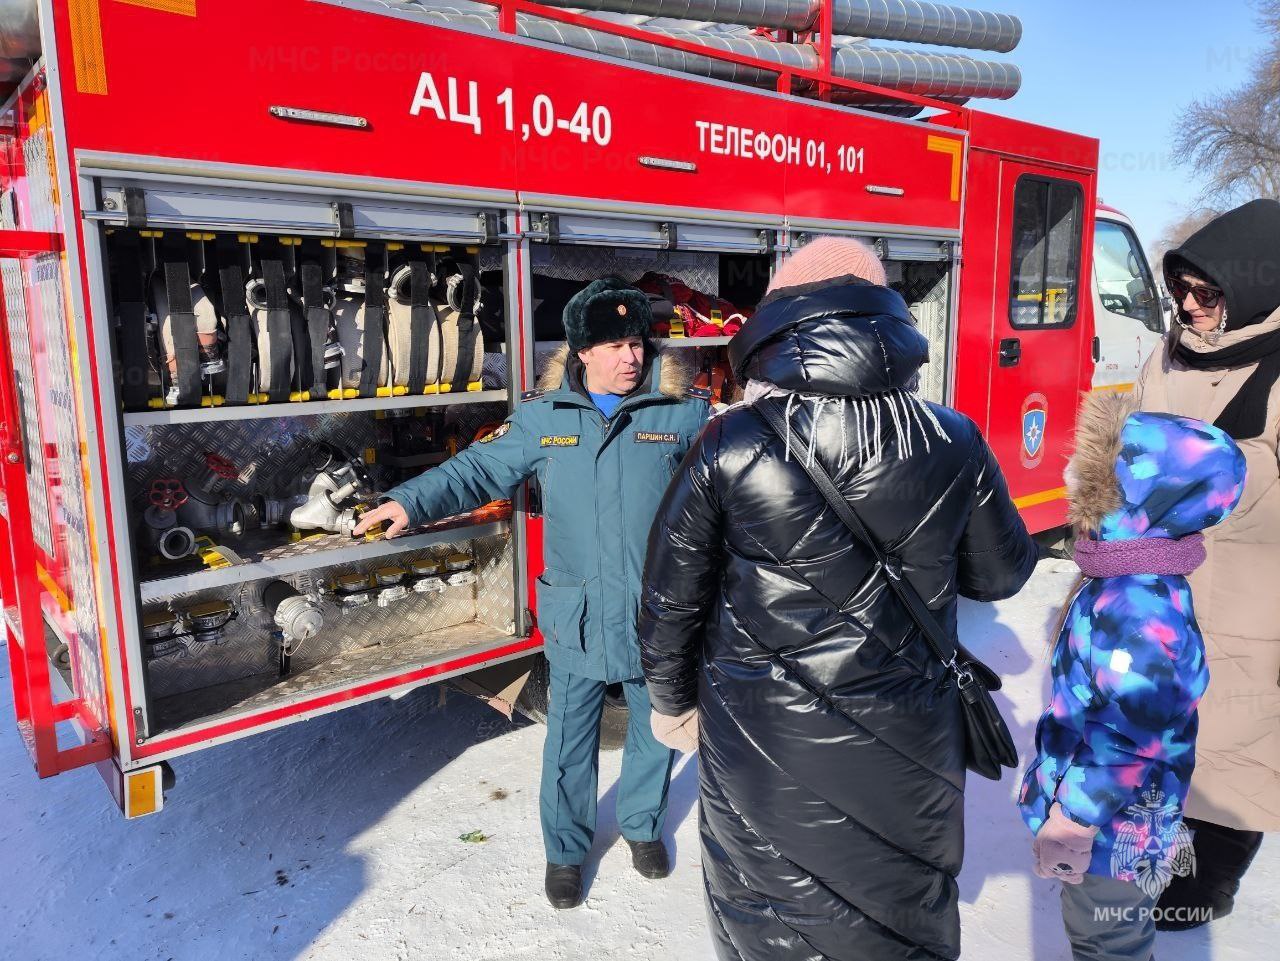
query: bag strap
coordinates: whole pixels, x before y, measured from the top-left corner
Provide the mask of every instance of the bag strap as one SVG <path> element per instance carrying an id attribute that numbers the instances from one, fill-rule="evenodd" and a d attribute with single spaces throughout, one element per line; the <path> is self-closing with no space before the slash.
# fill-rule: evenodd
<path id="1" fill-rule="evenodd" d="M 808 454 L 794 434 L 788 430 L 785 418 L 771 398 L 763 398 L 755 403 L 754 408 L 789 449 L 792 457 L 808 475 L 817 489 L 841 521 L 872 553 L 884 574 L 889 587 L 909 613 L 935 657 L 959 677 L 966 672 L 956 661 L 957 648 L 950 641 L 934 616 L 913 586 L 903 578 L 901 560 L 885 553 L 815 458 L 810 464 Z M 951 656 L 945 653 L 949 646 L 952 650 Z"/>

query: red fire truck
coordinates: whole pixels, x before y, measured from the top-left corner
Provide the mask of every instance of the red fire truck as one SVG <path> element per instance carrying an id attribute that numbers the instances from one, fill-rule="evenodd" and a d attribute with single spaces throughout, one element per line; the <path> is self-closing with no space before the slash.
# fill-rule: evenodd
<path id="1" fill-rule="evenodd" d="M 41 50 L 0 111 L 0 390 L 2 447 L 0 590 L 19 728 L 41 777 L 95 763 L 128 817 L 159 810 L 167 762 L 186 753 L 451 677 L 511 705 L 540 644 L 532 585 L 541 568 L 536 491 L 391 541 L 349 537 L 352 505 L 449 456 L 505 417 L 534 382 L 544 307 L 565 285 L 612 273 L 704 293 L 710 308 L 671 315 L 662 331 L 671 347 L 693 350 L 718 388 L 729 303 L 748 313 L 779 259 L 819 234 L 855 235 L 873 242 L 933 347 L 921 392 L 972 415 L 994 446 L 1029 526 L 1046 531 L 1065 519 L 1061 470 L 1079 396 L 1091 386 L 1094 319 L 1090 290 L 1098 153 L 1096 140 L 981 112 L 945 90 L 937 98 L 849 79 L 831 35 L 850 3 L 814 2 L 805 18 L 752 33 L 750 52 L 519 0 L 494 0 L 486 15 L 371 0 L 44 0 L 0 6 L 37 16 Z M 578 31 L 693 63 L 692 72 L 554 43 L 547 30 Z M 810 57 L 762 59 L 761 43 Z"/>

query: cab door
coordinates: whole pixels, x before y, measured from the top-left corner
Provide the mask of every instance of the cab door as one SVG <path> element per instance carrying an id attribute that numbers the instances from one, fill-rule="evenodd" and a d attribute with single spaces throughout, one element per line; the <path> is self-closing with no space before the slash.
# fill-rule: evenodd
<path id="1" fill-rule="evenodd" d="M 1065 522 L 1063 474 L 1081 394 L 1088 386 L 1093 319 L 1087 278 L 1091 267 L 1090 249 L 1083 239 L 1092 235 L 1093 186 L 1085 174 L 1003 159 L 1000 172 L 991 371 L 987 435 L 1006 475 L 1012 495 L 1033 532 Z"/>
<path id="2" fill-rule="evenodd" d="M 1093 278 L 1096 360 L 1092 381 L 1093 389 L 1126 390 L 1131 389 L 1146 358 L 1160 344 L 1164 330 L 1164 318 L 1151 270 L 1136 236 L 1129 225 L 1100 215 L 1095 221 Z"/>

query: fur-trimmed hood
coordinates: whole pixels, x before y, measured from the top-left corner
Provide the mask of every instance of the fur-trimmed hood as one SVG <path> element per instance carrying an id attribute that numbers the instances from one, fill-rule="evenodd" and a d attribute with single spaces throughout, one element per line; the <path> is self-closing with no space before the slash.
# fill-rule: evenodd
<path id="1" fill-rule="evenodd" d="M 1108 391 L 1087 395 L 1080 409 L 1074 437 L 1075 449 L 1065 472 L 1065 479 L 1069 497 L 1067 519 L 1079 533 L 1089 535 L 1097 532 L 1104 517 L 1122 506 L 1115 466 L 1121 450 L 1121 430 L 1126 419 L 1138 409 L 1137 399 L 1129 392 Z"/>
<path id="2" fill-rule="evenodd" d="M 683 399 L 693 382 L 694 372 L 691 364 L 681 349 L 667 349 L 651 348 L 651 355 L 648 359 L 645 377 L 637 388 L 635 393 L 659 393 L 673 399 Z M 582 365 L 566 343 L 557 348 L 546 360 L 538 379 L 538 390 L 549 393 L 563 388 L 572 389 L 573 385 L 566 382 L 566 375 L 572 368 L 580 376 Z M 656 372 L 656 387 L 653 386 Z"/>
<path id="3" fill-rule="evenodd" d="M 1225 432 L 1202 421 L 1170 414 L 1138 412 L 1136 399 L 1128 394 L 1105 392 L 1090 395 L 1083 404 L 1076 429 L 1075 451 L 1067 467 L 1068 519 L 1081 535 L 1105 541 L 1128 540 L 1146 537 L 1180 538 L 1213 526 L 1225 519 L 1237 504 L 1244 486 L 1245 464 L 1242 452 Z"/>

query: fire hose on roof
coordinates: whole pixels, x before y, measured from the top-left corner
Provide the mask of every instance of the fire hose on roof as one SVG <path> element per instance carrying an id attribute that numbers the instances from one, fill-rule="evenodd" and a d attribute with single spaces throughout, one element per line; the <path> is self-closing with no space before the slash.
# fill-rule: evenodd
<path id="1" fill-rule="evenodd" d="M 1021 73 L 1017 65 L 993 61 L 983 61 L 961 55 L 881 48 L 863 44 L 841 44 L 834 48 L 832 70 L 839 77 L 960 103 L 971 97 L 1011 98 L 1020 87 Z M 599 31 L 522 14 L 517 16 L 517 32 L 524 37 L 555 43 L 652 66 L 746 85 L 770 88 L 776 84 L 776 74 L 769 70 L 736 64 Z M 818 68 L 818 52 L 807 44 L 775 42 L 749 33 L 706 33 L 691 29 L 645 26 L 651 32 L 712 48 L 751 56 L 792 69 L 811 70 Z M 497 14 L 491 6 L 444 0 L 417 0 L 407 6 L 427 19 L 477 30 L 497 30 Z M 881 98 L 846 90 L 835 98 L 845 103 L 874 104 Z M 665 0 L 643 0 L 658 6 Z M 625 0 L 607 0 L 621 6 Z"/>
<path id="2" fill-rule="evenodd" d="M 547 5 L 627 16 L 645 16 L 738 25 L 740 33 L 645 25 L 653 32 L 708 47 L 730 50 L 798 70 L 817 68 L 817 52 L 806 44 L 778 43 L 750 34 L 750 28 L 761 26 L 804 33 L 818 27 L 821 0 L 544 0 Z M 959 103 L 971 97 L 1006 99 L 1016 94 L 1022 79 L 1017 65 L 951 54 L 880 48 L 861 43 L 836 44 L 831 70 L 844 78 Z M 936 44 L 1000 52 L 1012 51 L 1021 39 L 1022 23 L 1014 16 L 916 0 L 833 0 L 833 33 L 845 36 Z M 765 88 L 775 86 L 775 73 L 528 15 L 516 17 L 519 35 L 671 70 Z M 19 78 L 40 49 L 36 0 L 0 0 L 0 84 L 8 73 Z M 476 29 L 497 31 L 496 7 L 445 0 L 383 0 L 389 6 L 421 13 L 423 18 Z M 911 115 L 915 108 L 881 103 L 866 94 L 837 93 L 837 100 Z"/>
<path id="3" fill-rule="evenodd" d="M 1018 17 L 917 0 L 833 0 L 833 33 L 867 38 L 925 43 L 1001 52 L 1011 52 L 1021 39 L 1022 27 Z M 546 5 L 589 10 L 766 27 L 802 32 L 816 29 L 820 19 L 821 0 L 542 0 Z"/>

